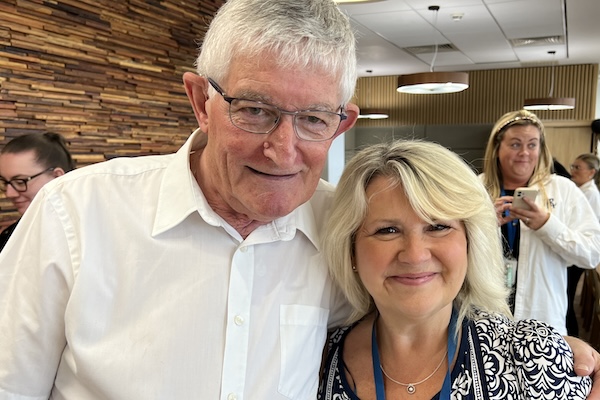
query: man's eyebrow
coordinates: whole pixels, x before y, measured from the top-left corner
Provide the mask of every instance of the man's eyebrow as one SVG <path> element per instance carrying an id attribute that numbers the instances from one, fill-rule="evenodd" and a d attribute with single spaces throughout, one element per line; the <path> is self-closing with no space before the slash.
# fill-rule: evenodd
<path id="1" fill-rule="evenodd" d="M 275 106 L 283 110 L 292 111 L 302 111 L 306 110 L 336 112 L 341 106 L 332 106 L 331 104 L 323 103 L 316 103 L 310 104 L 306 106 L 300 107 L 294 107 L 296 109 L 288 110 L 280 105 L 274 100 L 272 96 L 250 89 L 243 89 L 234 96 L 228 93 L 225 95 L 239 99 L 243 99 L 247 100 L 258 101 L 266 104 Z"/>

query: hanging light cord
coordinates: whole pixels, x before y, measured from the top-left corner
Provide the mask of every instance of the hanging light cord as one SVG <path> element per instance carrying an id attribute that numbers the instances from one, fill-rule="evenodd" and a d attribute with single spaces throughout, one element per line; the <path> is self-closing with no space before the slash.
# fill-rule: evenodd
<path id="1" fill-rule="evenodd" d="M 549 95 L 548 97 L 552 98 L 553 94 L 554 85 L 555 71 L 555 51 L 549 51 L 548 53 L 552 54 L 553 58 L 552 60 L 551 77 L 551 82 Z"/>
<path id="2" fill-rule="evenodd" d="M 437 57 L 438 51 L 438 45 L 437 34 L 435 35 L 434 48 L 434 53 L 430 67 L 430 72 L 434 72 L 434 64 Z M 439 6 L 429 6 L 428 10 L 434 11 L 434 18 L 433 25 L 436 31 L 437 31 L 437 20 L 439 8 Z"/>

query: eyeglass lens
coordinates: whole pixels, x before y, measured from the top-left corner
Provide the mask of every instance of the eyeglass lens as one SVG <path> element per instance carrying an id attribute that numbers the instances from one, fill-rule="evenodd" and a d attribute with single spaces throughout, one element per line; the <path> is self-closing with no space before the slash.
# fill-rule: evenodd
<path id="1" fill-rule="evenodd" d="M 8 185 L 10 185 L 18 192 L 23 192 L 27 191 L 27 183 L 33 179 L 47 172 L 53 171 L 56 167 L 50 167 L 36 174 L 26 178 L 16 178 L 9 181 L 5 180 L 6 179 L 0 177 L 0 191 L 6 192 Z"/>
<path id="2" fill-rule="evenodd" d="M 18 192 L 25 192 L 27 189 L 27 181 L 24 179 L 14 179 L 10 181 L 5 181 L 4 179 L 0 179 L 0 191 L 5 192 L 7 191 L 8 185 L 10 185 Z"/>
<path id="3" fill-rule="evenodd" d="M 312 111 L 290 112 L 283 111 L 274 106 L 254 101 L 242 99 L 233 99 L 230 104 L 230 114 L 231 122 L 237 127 L 252 133 L 268 133 L 276 126 L 280 119 L 282 114 L 288 114 L 293 115 L 295 128 L 298 135 L 301 139 L 312 141 L 326 140 L 332 138 L 339 127 L 341 120 L 341 116 L 336 113 L 324 111 Z"/>

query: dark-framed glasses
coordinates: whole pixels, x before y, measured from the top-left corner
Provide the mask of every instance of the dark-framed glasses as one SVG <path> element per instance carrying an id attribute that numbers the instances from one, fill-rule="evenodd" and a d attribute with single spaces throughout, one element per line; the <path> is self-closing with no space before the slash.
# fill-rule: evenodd
<path id="1" fill-rule="evenodd" d="M 27 186 L 28 182 L 37 177 L 43 174 L 54 170 L 56 167 L 50 167 L 34 175 L 28 177 L 20 178 L 16 178 L 9 180 L 3 179 L 5 178 L 0 177 L 0 192 L 6 192 L 9 185 L 13 187 L 17 192 L 23 192 L 27 191 Z"/>
<path id="2" fill-rule="evenodd" d="M 229 116 L 232 124 L 236 127 L 250 133 L 261 134 L 268 134 L 275 130 L 281 120 L 282 114 L 292 115 L 293 119 L 293 125 L 296 136 L 300 139 L 307 141 L 325 141 L 330 139 L 336 134 L 342 121 L 347 118 L 342 109 L 342 113 L 316 110 L 288 111 L 280 109 L 276 106 L 258 101 L 240 98 L 235 98 L 227 96 L 223 89 L 213 79 L 207 78 L 210 84 L 229 104 Z"/>

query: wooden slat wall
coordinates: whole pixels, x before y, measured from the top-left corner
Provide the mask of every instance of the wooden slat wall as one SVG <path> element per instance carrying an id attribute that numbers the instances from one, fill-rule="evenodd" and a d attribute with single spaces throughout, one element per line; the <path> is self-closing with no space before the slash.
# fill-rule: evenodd
<path id="1" fill-rule="evenodd" d="M 390 127 L 412 125 L 457 124 L 470 124 L 493 123 L 504 113 L 521 108 L 525 98 L 548 97 L 551 85 L 551 67 L 524 68 L 477 71 L 469 71 L 470 88 L 460 93 L 431 95 L 419 95 L 401 94 L 396 91 L 398 76 L 372 77 L 359 79 L 356 95 L 354 100 L 361 108 L 375 108 L 388 110 L 390 118 L 382 120 L 360 119 L 357 126 L 367 126 Z M 578 120 L 588 121 L 594 119 L 598 70 L 598 64 L 556 66 L 553 97 L 576 97 L 576 106 L 574 110 L 536 112 L 542 120 Z"/>
<path id="2" fill-rule="evenodd" d="M 184 71 L 192 71 L 199 44 L 213 15 L 224 0 L 202 0 L 192 1 L 170 0 L 1 0 L 0 5 L 0 147 L 13 137 L 30 132 L 54 131 L 64 135 L 79 167 L 117 156 L 170 153 L 177 149 L 197 125 L 183 88 L 181 77 Z M 6 199 L 0 197 L 0 230 L 18 216 Z"/>
<path id="3" fill-rule="evenodd" d="M 594 151 L 594 136 L 591 129 L 591 121 L 556 120 L 554 121 L 546 121 L 544 124 L 548 146 L 553 156 L 566 167 L 568 168 L 578 155 Z"/>

